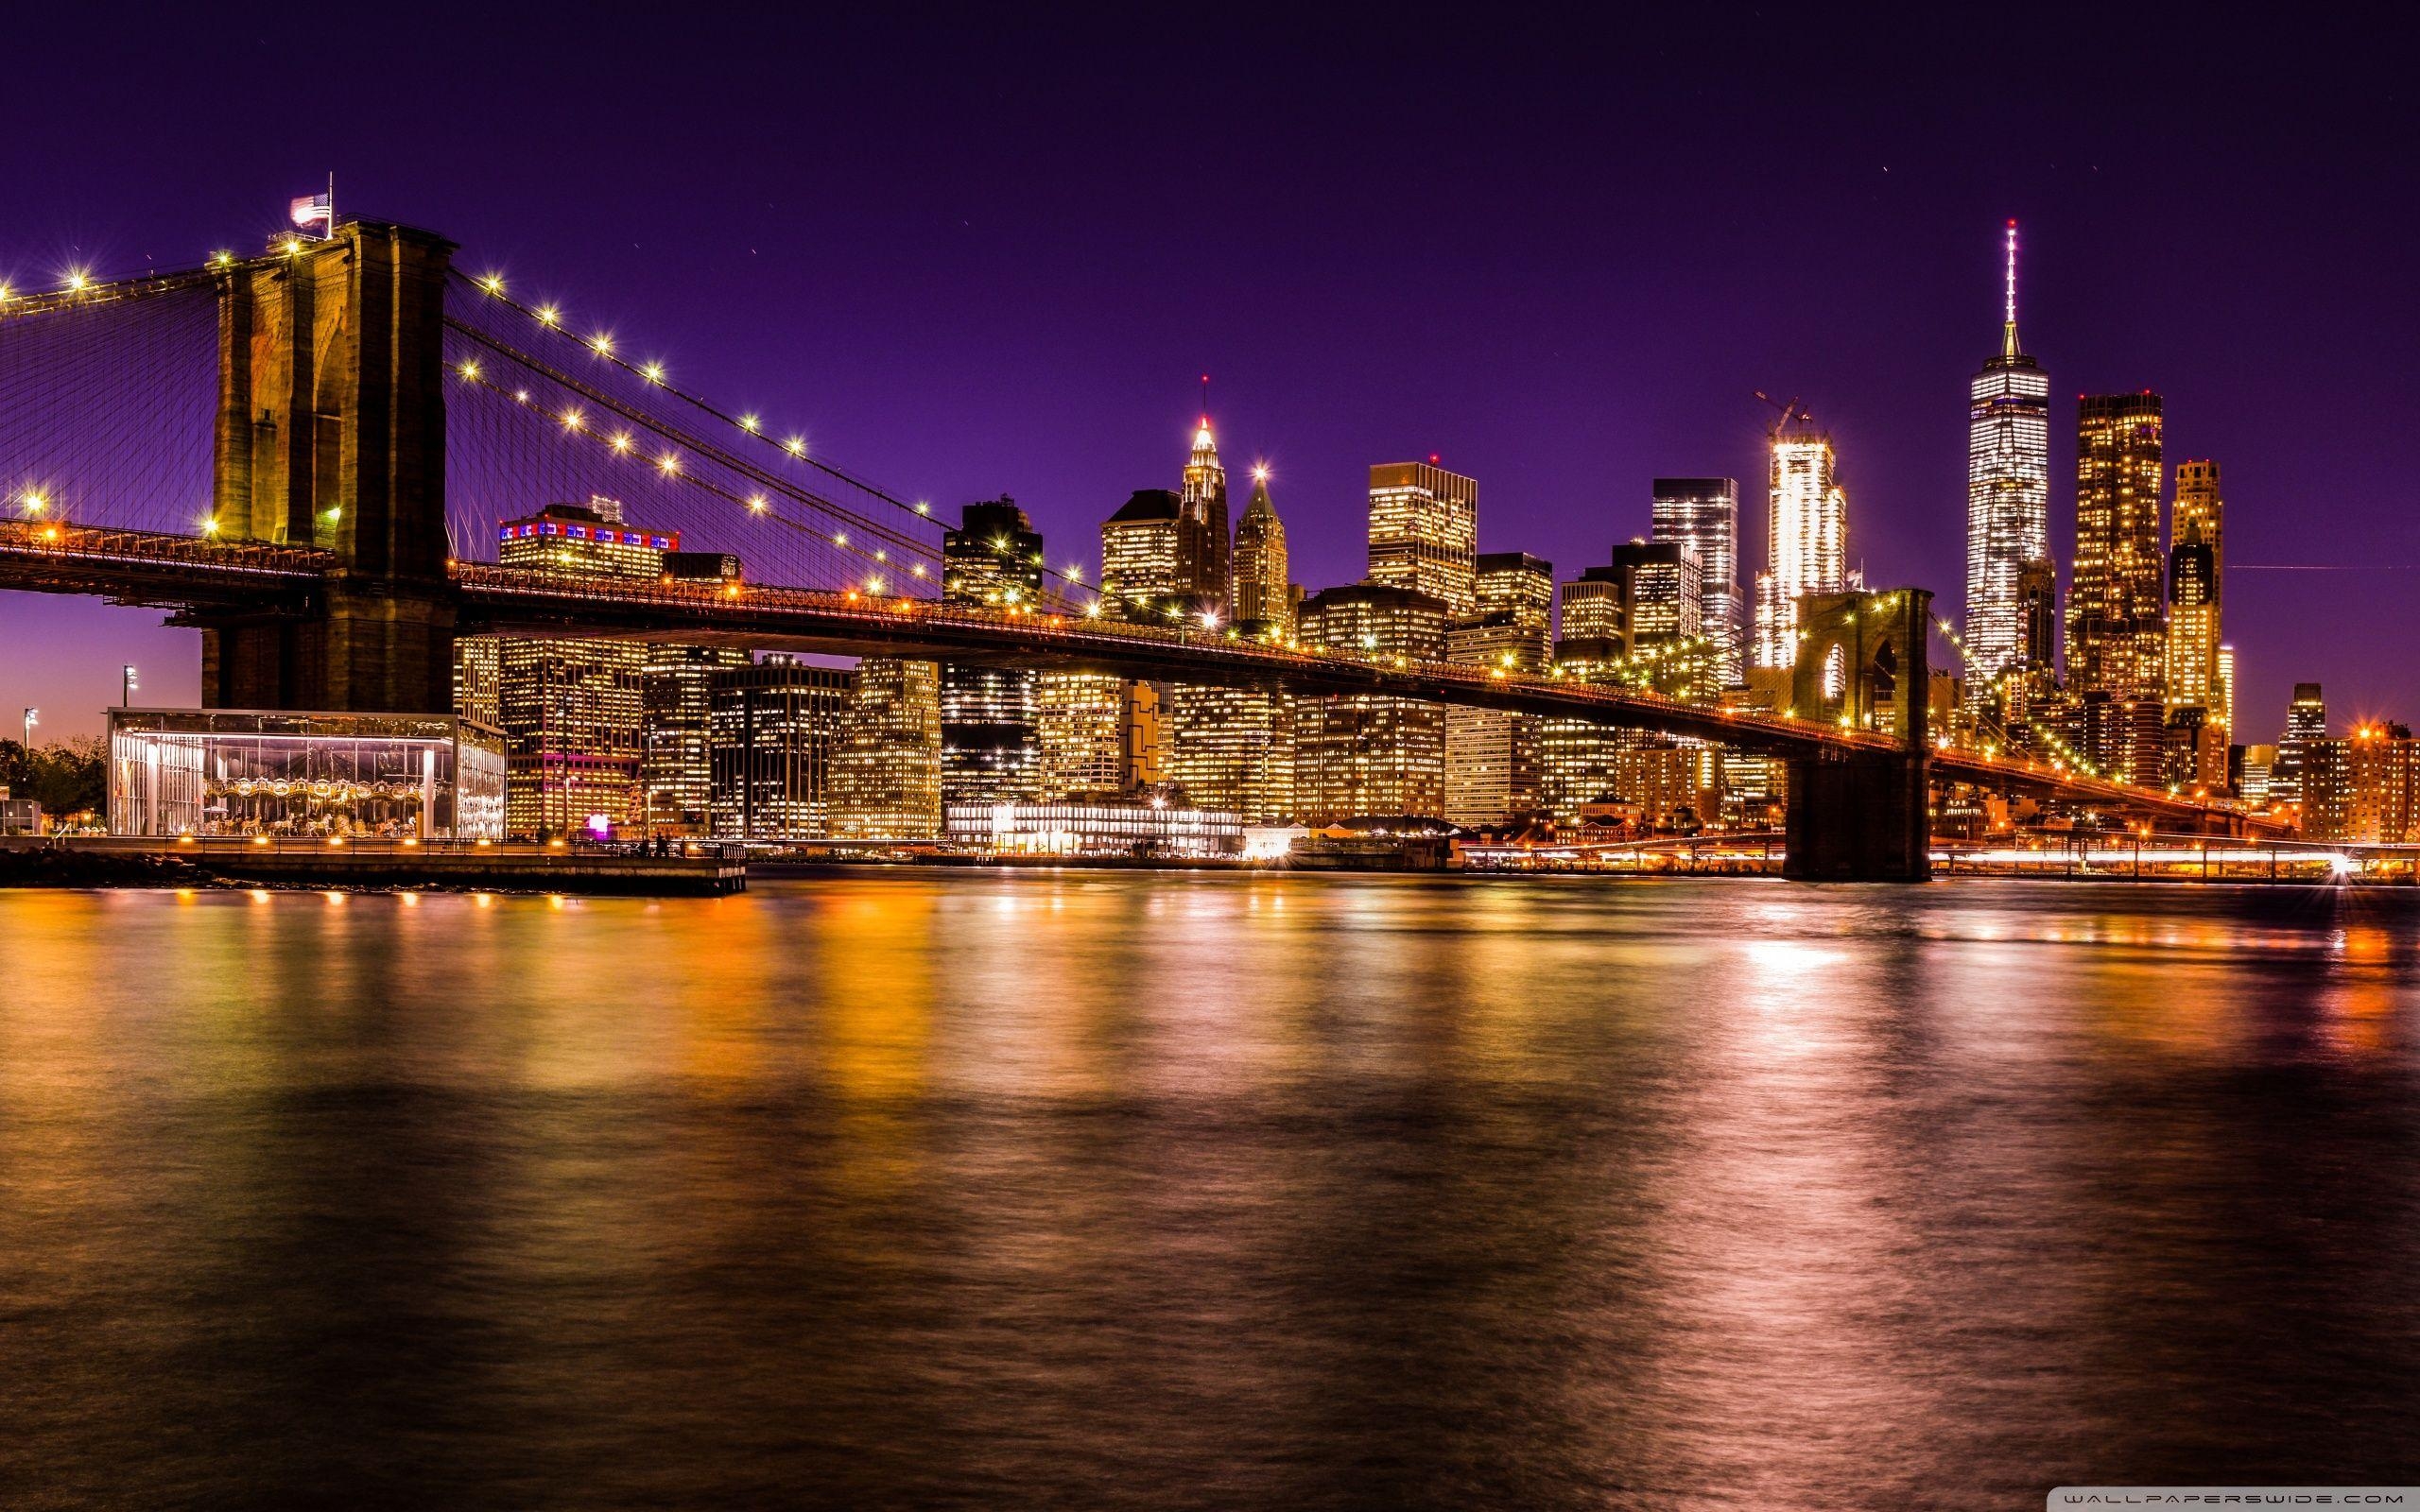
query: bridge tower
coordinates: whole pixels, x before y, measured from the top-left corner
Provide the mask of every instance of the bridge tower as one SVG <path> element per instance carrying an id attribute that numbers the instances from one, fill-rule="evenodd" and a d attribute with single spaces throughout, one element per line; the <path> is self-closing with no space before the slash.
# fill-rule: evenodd
<path id="1" fill-rule="evenodd" d="M 1804 881 L 1923 882 L 1930 878 L 1928 667 L 1929 591 L 1902 589 L 1810 594 L 1800 599 L 1802 638 L 1793 673 L 1793 709 L 1800 718 L 1899 736 L 1900 748 L 1890 753 L 1841 751 L 1790 760 L 1788 769 L 1786 876 Z"/>
<path id="2" fill-rule="evenodd" d="M 356 220 L 320 240 L 229 270 L 221 284 L 220 396 L 215 432 L 212 531 L 220 540 L 319 545 L 341 563 L 310 614 L 215 615 L 203 621 L 203 704 L 211 707 L 437 713 L 451 710 L 454 609 L 446 574 L 442 318 L 452 244 L 427 232 Z"/>

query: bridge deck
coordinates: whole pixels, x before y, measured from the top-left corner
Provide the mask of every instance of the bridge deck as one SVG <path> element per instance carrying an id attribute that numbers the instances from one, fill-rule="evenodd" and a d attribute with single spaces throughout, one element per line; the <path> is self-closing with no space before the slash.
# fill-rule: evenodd
<path id="1" fill-rule="evenodd" d="M 1228 637 L 1228 632 L 1136 625 L 1053 613 L 1022 613 L 906 598 L 762 586 L 574 576 L 477 564 L 449 564 L 462 630 L 543 637 L 615 636 L 818 652 L 1090 669 L 1144 679 L 1277 689 L 1311 696 L 1375 695 L 1580 719 L 1710 740 L 1779 758 L 1906 755 L 1896 736 L 1776 715 L 1684 703 L 1653 693 L 1461 666 L 1315 653 Z M 303 546 L 232 542 L 44 521 L 0 521 L 0 588 L 103 594 L 123 602 L 219 613 L 304 604 L 340 567 L 334 554 Z M 2082 776 L 2052 764 L 2011 761 L 1946 747 L 1926 755 L 1940 779 L 2142 812 L 2170 819 L 2276 831 L 2274 822 L 2221 806 Z"/>

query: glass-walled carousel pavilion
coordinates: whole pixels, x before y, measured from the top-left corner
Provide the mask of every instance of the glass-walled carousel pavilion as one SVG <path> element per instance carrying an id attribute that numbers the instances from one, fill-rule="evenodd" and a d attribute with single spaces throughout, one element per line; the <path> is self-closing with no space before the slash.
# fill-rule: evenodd
<path id="1" fill-rule="evenodd" d="M 451 715 L 254 711 L 113 709 L 109 711 L 110 833 L 130 836 L 217 835 L 322 836 L 337 838 L 499 839 L 504 834 L 506 758 L 502 735 L 492 728 Z"/>

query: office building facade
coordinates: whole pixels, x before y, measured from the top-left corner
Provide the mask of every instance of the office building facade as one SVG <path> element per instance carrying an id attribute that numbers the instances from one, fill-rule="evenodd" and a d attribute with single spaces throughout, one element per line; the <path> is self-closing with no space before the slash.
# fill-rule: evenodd
<path id="1" fill-rule="evenodd" d="M 794 841 L 827 838 L 831 833 L 834 772 L 854 695 L 855 673 L 778 656 L 714 674 L 709 690 L 710 829 L 718 837 L 762 841 Z"/>
<path id="2" fill-rule="evenodd" d="M 1477 610 L 1477 482 L 1430 463 L 1409 462 L 1374 465 L 1369 473 L 1368 582 L 1425 595 L 1443 605 L 1449 620 L 1468 617 Z"/>
<path id="3" fill-rule="evenodd" d="M 1374 694 L 1296 699 L 1296 775 L 1298 817 L 1316 826 L 1356 816 L 1443 816 L 1443 803 L 1444 719 L 1440 705 Z M 1300 634 L 1305 644 L 1381 662 L 1442 660 L 1452 611 L 1442 599 L 1377 582 L 1329 589 L 1304 601 Z"/>
<path id="4" fill-rule="evenodd" d="M 1700 566 L 1702 631 L 1711 646 L 1713 672 L 1723 687 L 1740 682 L 1745 663 L 1744 627 L 1738 581 L 1738 516 L 1737 482 L 1730 478 L 1658 478 L 1654 480 L 1650 541 L 1694 547 Z"/>

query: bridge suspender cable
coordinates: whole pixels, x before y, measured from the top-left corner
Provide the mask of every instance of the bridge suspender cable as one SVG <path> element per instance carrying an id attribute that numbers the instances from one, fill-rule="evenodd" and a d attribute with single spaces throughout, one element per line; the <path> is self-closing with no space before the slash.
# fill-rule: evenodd
<path id="1" fill-rule="evenodd" d="M 484 348 L 639 427 L 693 451 L 697 455 L 783 494 L 793 502 L 835 517 L 902 550 L 928 556 L 937 556 L 930 546 L 694 437 L 497 337 L 449 316 L 446 325 Z"/>
<path id="2" fill-rule="evenodd" d="M 568 410 L 549 415 L 564 431 L 589 438 L 614 455 L 625 457 L 635 465 L 653 467 L 660 474 L 718 497 L 794 531 L 856 557 L 876 567 L 890 568 L 887 552 L 879 548 L 871 552 L 845 540 L 845 533 L 828 533 L 761 507 L 765 501 L 762 495 L 746 496 L 703 478 L 679 466 L 674 453 L 651 458 L 631 449 L 627 432 L 613 438 L 587 424 L 577 410 Z M 475 364 L 457 365 L 455 371 L 466 383 L 519 404 L 527 404 L 526 391 L 509 391 L 477 370 Z M 879 575 L 868 580 L 865 591 L 879 593 L 888 586 Z M 908 575 L 920 578 L 925 576 L 923 563 L 912 563 Z"/>
<path id="3" fill-rule="evenodd" d="M 930 506 L 921 501 L 913 503 L 814 454 L 800 436 L 778 441 L 753 415 L 736 415 L 701 395 L 673 384 L 660 363 L 635 364 L 615 351 L 612 337 L 602 334 L 583 339 L 567 327 L 560 312 L 552 306 L 532 307 L 506 294 L 501 277 L 492 274 L 475 278 L 457 269 L 456 275 L 487 298 L 495 301 L 556 337 L 574 343 L 595 357 L 792 459 L 818 470 L 924 522 L 931 519 Z M 1114 598 L 1154 618 L 1159 610 L 1149 598 L 1111 593 L 1083 581 L 1080 574 L 1059 571 L 1046 562 L 1036 563 L 1044 576 L 1091 597 Z M 1054 588 L 1061 609 L 1080 613 L 1080 601 Z M 651 426 L 661 434 L 677 435 L 666 427 Z"/>

